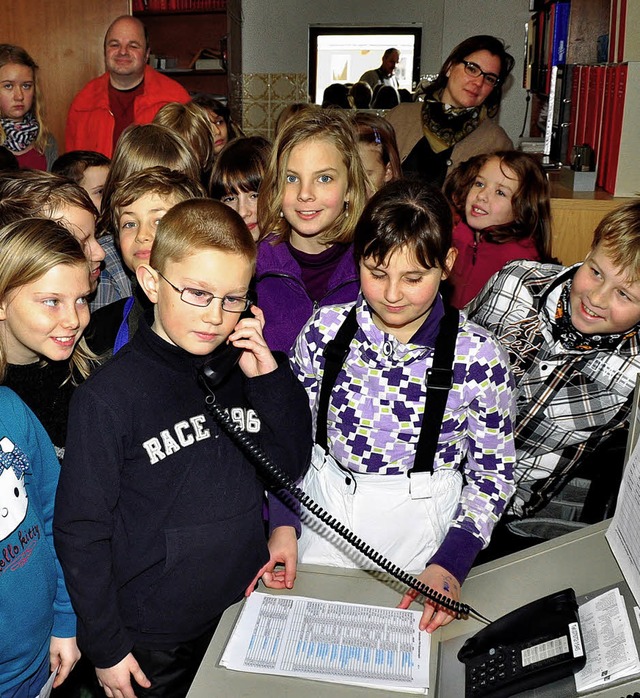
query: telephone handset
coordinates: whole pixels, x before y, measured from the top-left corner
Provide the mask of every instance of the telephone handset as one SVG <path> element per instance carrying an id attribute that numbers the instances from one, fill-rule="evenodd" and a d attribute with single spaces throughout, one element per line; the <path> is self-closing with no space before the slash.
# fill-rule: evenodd
<path id="1" fill-rule="evenodd" d="M 244 350 L 231 344 L 219 349 L 202 367 L 202 376 L 212 385 L 219 385 L 240 360 L 243 351 Z"/>
<path id="2" fill-rule="evenodd" d="M 467 640 L 458 653 L 458 659 L 466 665 L 465 698 L 505 698 L 562 678 L 582 669 L 586 662 L 578 615 L 578 606 L 573 589 L 565 589 L 530 603 L 498 619 Z"/>
<path id="3" fill-rule="evenodd" d="M 235 366 L 239 361 L 244 350 L 230 343 L 225 346 L 218 348 L 207 362 L 203 365 L 201 370 L 202 374 L 211 386 L 218 386 Z M 239 317 L 238 322 L 245 318 L 253 318 L 254 316 L 249 307 Z"/>
<path id="4" fill-rule="evenodd" d="M 416 578 L 392 563 L 325 510 L 298 487 L 288 474 L 279 468 L 270 458 L 230 417 L 224 409 L 217 404 L 214 392 L 226 374 L 217 362 L 224 361 L 223 369 L 230 370 L 237 362 L 242 350 L 229 346 L 219 357 L 213 356 L 202 368 L 200 374 L 202 382 L 208 393 L 206 400 L 208 410 L 221 428 L 239 447 L 256 468 L 259 474 L 277 489 L 285 490 L 318 519 L 328 526 L 362 554 L 400 582 L 437 604 L 453 612 L 459 618 L 472 616 L 486 623 L 491 622 L 468 605 L 451 599 L 424 584 Z M 229 350 L 235 358 L 235 364 L 223 356 Z"/>

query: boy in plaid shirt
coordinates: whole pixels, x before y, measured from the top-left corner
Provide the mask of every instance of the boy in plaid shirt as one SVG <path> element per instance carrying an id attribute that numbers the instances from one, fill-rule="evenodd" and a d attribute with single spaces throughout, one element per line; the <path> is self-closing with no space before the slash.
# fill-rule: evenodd
<path id="1" fill-rule="evenodd" d="M 609 213 L 596 228 L 591 249 L 584 263 L 569 267 L 521 261 L 511 262 L 493 277 L 467 309 L 470 319 L 493 332 L 508 352 L 517 387 L 517 416 L 515 433 L 517 456 L 515 475 L 517 490 L 507 510 L 507 517 L 521 519 L 535 515 L 564 487 L 595 447 L 615 431 L 627 428 L 634 386 L 640 367 L 640 201 L 632 201 Z M 507 523 L 507 527 L 514 531 L 517 526 Z"/>

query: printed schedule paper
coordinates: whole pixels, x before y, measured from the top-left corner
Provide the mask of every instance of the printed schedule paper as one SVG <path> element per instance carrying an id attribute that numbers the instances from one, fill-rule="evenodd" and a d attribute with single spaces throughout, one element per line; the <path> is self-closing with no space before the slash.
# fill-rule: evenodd
<path id="1" fill-rule="evenodd" d="M 579 615 L 587 658 L 587 663 L 581 671 L 575 674 L 576 688 L 580 693 L 631 675 L 637 674 L 640 670 L 639 658 L 623 596 L 616 587 L 579 606 Z"/>
<path id="2" fill-rule="evenodd" d="M 254 592 L 246 601 L 221 659 L 221 665 L 232 670 L 271 674 L 415 693 L 428 694 L 430 635 L 417 629 L 421 613 L 417 611 L 336 602 L 293 596 L 276 596 Z"/>
<path id="3" fill-rule="evenodd" d="M 637 513 L 640 509 L 640 438 L 635 444 L 625 468 L 619 492 L 614 516 L 605 535 L 612 552 L 637 603 L 640 603 L 640 518 Z"/>

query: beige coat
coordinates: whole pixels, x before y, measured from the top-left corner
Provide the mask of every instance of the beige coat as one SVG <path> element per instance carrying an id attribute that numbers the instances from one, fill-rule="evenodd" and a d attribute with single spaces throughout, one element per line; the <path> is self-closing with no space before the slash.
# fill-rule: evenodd
<path id="1" fill-rule="evenodd" d="M 499 150 L 512 149 L 513 143 L 502 128 L 493 119 L 485 119 L 474 131 L 454 146 L 447 170 L 447 176 L 452 169 L 460 163 L 476 155 Z M 401 161 L 404 161 L 423 135 L 421 110 L 422 102 L 400 104 L 385 115 L 387 119 L 395 129 Z"/>

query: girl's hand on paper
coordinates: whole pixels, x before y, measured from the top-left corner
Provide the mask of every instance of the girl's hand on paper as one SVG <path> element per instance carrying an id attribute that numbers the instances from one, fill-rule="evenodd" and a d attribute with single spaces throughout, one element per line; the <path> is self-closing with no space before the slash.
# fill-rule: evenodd
<path id="1" fill-rule="evenodd" d="M 455 577 L 444 568 L 436 564 L 431 564 L 421 574 L 417 575 L 417 579 L 436 591 L 456 601 L 460 600 L 460 585 Z M 434 632 L 438 627 L 446 625 L 456 618 L 454 613 L 429 600 L 425 600 L 423 613 L 419 625 L 420 630 L 425 630 L 429 633 Z M 419 594 L 411 588 L 403 597 L 397 608 L 407 609 Z"/>

